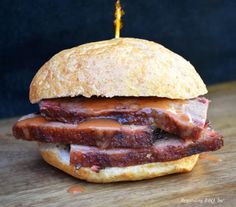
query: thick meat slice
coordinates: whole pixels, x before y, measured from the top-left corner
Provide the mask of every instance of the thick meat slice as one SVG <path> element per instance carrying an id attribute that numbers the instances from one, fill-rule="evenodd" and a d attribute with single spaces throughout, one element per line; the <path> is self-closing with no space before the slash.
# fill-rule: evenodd
<path id="1" fill-rule="evenodd" d="M 69 124 L 49 121 L 39 115 L 31 115 L 22 118 L 17 122 L 13 128 L 13 132 L 15 137 L 21 139 L 37 141 L 42 142 L 61 143 L 68 144 L 77 144 L 91 146 L 96 146 L 102 148 L 139 148 L 151 146 L 154 142 L 153 139 L 158 136 L 149 126 L 142 126 L 122 125 L 116 121 L 111 119 L 98 119 L 90 120 L 83 122 L 79 124 Z"/>
<path id="2" fill-rule="evenodd" d="M 86 167 L 98 166 L 103 168 L 106 167 L 122 167 L 142 164 L 154 162 L 162 162 L 174 160 L 178 159 L 195 154 L 203 152 L 216 150 L 223 146 L 223 138 L 218 134 L 214 131 L 210 129 L 206 129 L 205 131 L 199 139 L 194 141 L 189 139 L 190 140 L 186 140 L 180 139 L 172 134 L 163 133 L 161 138 L 157 140 L 153 146 L 148 148 L 138 149 L 109 149 L 105 150 L 94 147 L 90 147 L 78 145 L 71 145 L 70 154 L 70 161 L 73 165 L 77 164 Z"/>
<path id="3" fill-rule="evenodd" d="M 204 98 L 198 98 L 190 100 L 174 100 L 162 98 L 147 97 L 131 98 L 89 98 L 78 97 L 74 98 L 61 98 L 44 100 L 40 102 L 40 111 L 43 116 L 50 120 L 55 120 L 67 123 L 79 123 L 82 121 L 92 118 L 103 118 L 105 117 L 114 119 L 123 124 L 142 125 L 151 125 L 170 133 L 175 134 L 183 138 L 198 138 L 205 125 L 209 101 Z"/>

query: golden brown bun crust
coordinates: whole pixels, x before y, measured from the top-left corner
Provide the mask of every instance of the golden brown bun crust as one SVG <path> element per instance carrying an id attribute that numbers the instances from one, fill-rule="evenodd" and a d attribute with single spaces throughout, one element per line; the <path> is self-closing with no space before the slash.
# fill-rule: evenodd
<path id="1" fill-rule="evenodd" d="M 39 148 L 42 156 L 45 161 L 51 165 L 75 177 L 89 182 L 98 183 L 106 183 L 124 181 L 132 181 L 148 179 L 175 173 L 187 172 L 191 171 L 197 162 L 199 154 L 194 155 L 177 160 L 168 162 L 160 162 L 128 167 L 116 167 L 106 168 L 101 170 L 97 173 L 88 168 L 81 167 L 80 169 L 76 171 L 73 166 L 69 164 L 69 152 L 64 149 L 63 146 L 57 146 L 54 144 L 39 143 Z"/>
<path id="2" fill-rule="evenodd" d="M 207 93 L 206 87 L 198 74 L 190 63 L 180 56 L 169 50 L 159 44 L 150 41 L 132 38 L 118 38 L 105 41 L 91 43 L 65 50 L 57 54 L 41 67 L 33 79 L 30 88 L 30 100 L 33 104 L 45 98 L 66 97 L 72 97 L 82 95 L 89 98 L 93 95 L 106 97 L 121 96 L 150 96 L 165 97 L 173 99 L 190 99 Z"/>

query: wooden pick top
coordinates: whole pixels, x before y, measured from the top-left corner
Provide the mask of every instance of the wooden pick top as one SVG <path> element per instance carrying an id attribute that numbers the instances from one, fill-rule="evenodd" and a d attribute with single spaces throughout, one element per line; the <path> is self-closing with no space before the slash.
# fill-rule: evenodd
<path id="1" fill-rule="evenodd" d="M 120 2 L 120 0 L 117 0 L 116 3 L 115 8 L 116 6 L 115 15 L 115 22 L 114 20 L 115 28 L 115 38 L 119 38 L 120 36 L 120 31 L 123 25 L 122 24 L 121 18 L 124 14 L 124 10 L 123 12 Z"/>

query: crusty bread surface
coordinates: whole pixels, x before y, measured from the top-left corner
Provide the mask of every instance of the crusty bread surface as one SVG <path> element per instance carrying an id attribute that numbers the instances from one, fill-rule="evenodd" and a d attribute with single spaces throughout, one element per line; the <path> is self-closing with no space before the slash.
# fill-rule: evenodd
<path id="1" fill-rule="evenodd" d="M 74 166 L 70 165 L 69 156 L 69 150 L 62 145 L 43 143 L 39 143 L 39 149 L 42 156 L 45 161 L 51 165 L 79 179 L 85 180 L 89 182 L 98 183 L 106 183 L 124 181 L 132 181 L 148 179 L 175 173 L 190 172 L 198 161 L 198 154 L 183 158 L 178 160 L 167 162 L 159 162 L 140 165 L 127 167 L 108 167 L 97 172 L 92 171 L 91 168 L 82 167 L 77 171 Z"/>
<path id="2" fill-rule="evenodd" d="M 108 97 L 121 96 L 149 96 L 164 97 L 174 99 L 190 99 L 207 93 L 206 87 L 202 80 L 192 65 L 185 59 L 157 43 L 145 40 L 132 38 L 117 38 L 114 39 L 86 44 L 59 52 L 46 63 L 42 66 L 33 79 L 30 86 L 30 102 L 36 103 L 43 99 L 59 97 L 72 97 L 80 95 L 87 97 L 96 96 Z"/>

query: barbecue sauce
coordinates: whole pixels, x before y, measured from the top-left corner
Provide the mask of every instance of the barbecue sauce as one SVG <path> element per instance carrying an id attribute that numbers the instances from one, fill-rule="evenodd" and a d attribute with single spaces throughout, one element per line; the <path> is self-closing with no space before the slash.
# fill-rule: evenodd
<path id="1" fill-rule="evenodd" d="M 203 159 L 214 162 L 221 162 L 222 160 L 216 156 L 208 154 L 209 153 L 201 153 L 200 155 L 200 159 Z"/>
<path id="2" fill-rule="evenodd" d="M 99 119 L 93 119 L 87 120 L 83 122 L 81 122 L 78 126 L 78 128 L 83 129 L 88 129 L 105 130 L 120 130 L 118 129 L 122 126 L 121 125 L 118 121 L 111 119 L 105 118 L 101 118 Z"/>
<path id="3" fill-rule="evenodd" d="M 75 109 L 79 112 L 94 115 L 99 114 L 110 111 L 120 111 L 124 112 L 129 111 L 136 111 L 141 110 L 146 108 L 167 110 L 173 108 L 172 106 L 173 102 L 176 106 L 176 104 L 180 106 L 180 111 L 183 113 L 182 109 L 187 102 L 186 100 L 173 100 L 164 98 L 144 97 L 146 98 L 142 97 L 136 98 L 131 97 L 127 98 L 85 98 L 69 98 L 71 99 L 66 98 L 58 100 L 60 102 L 60 106 L 63 106 L 64 103 L 69 104 L 71 108 Z"/>
<path id="4" fill-rule="evenodd" d="M 75 185 L 71 186 L 70 188 L 68 188 L 67 192 L 70 193 L 75 194 L 82 193 L 86 190 L 85 189 L 83 186 L 79 185 Z"/>

